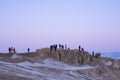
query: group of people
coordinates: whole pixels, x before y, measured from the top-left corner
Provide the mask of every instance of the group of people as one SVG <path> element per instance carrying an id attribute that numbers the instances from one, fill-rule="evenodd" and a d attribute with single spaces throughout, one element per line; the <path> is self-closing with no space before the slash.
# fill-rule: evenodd
<path id="1" fill-rule="evenodd" d="M 9 47 L 8 51 L 9 49 L 9 53 L 16 53 L 16 49 L 12 47 Z"/>
<path id="2" fill-rule="evenodd" d="M 67 45 L 65 44 L 66 45 L 59 44 L 59 49 L 66 49 L 67 51 Z M 69 48 L 68 47 L 68 49 L 69 49 Z"/>
<path id="3" fill-rule="evenodd" d="M 64 49 L 67 50 L 68 49 L 69 50 L 71 49 L 66 47 L 68 46 L 65 44 L 66 45 L 58 44 L 60 45 L 55 44 L 54 45 L 50 45 L 50 51 L 54 51 L 52 50 L 56 51 L 57 49 L 64 50 Z M 82 46 L 79 45 L 78 47 L 79 51 L 84 51 L 84 49 L 80 47 Z"/>
<path id="4" fill-rule="evenodd" d="M 55 45 L 50 45 L 50 51 L 55 50 L 56 52 L 57 48 L 57 44 L 53 44 Z"/>
<path id="5" fill-rule="evenodd" d="M 84 51 L 84 48 L 81 48 L 80 44 L 79 47 L 78 45 L 79 51 Z"/>
<path id="6" fill-rule="evenodd" d="M 12 47 L 9 47 L 8 49 L 9 53 L 16 53 L 16 49 Z M 27 50 L 28 54 L 30 52 L 30 48 L 28 48 Z"/>
<path id="7" fill-rule="evenodd" d="M 56 44 L 52 45 L 50 45 L 50 51 L 54 51 L 52 50 L 56 51 L 58 49 L 58 45 Z M 16 53 L 16 49 L 12 47 L 9 47 L 8 51 L 9 49 L 9 53 Z M 67 45 L 65 44 L 66 45 L 59 44 L 59 49 L 63 49 L 62 50 L 66 49 L 67 50 Z M 80 52 L 81 51 L 85 51 L 83 50 L 85 49 L 81 48 L 80 44 L 78 48 Z M 28 48 L 27 50 L 28 54 L 30 52 L 30 48 Z M 68 48 L 69 51 L 71 49 L 69 48 Z"/>
<path id="8" fill-rule="evenodd" d="M 55 44 L 54 45 L 50 45 L 50 51 L 55 50 L 55 52 L 58 48 L 59 46 L 59 49 L 63 49 L 61 50 L 66 49 L 67 49 L 67 45 L 65 44 L 66 45 L 58 44 L 60 45 Z"/>
<path id="9" fill-rule="evenodd" d="M 64 45 L 60 44 L 59 45 L 59 49 L 64 49 Z"/>

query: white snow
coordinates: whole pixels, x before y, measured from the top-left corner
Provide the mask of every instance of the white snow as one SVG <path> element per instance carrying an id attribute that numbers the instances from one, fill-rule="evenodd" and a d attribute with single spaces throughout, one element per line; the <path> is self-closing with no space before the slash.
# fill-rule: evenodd
<path id="1" fill-rule="evenodd" d="M 15 53 L 16 54 L 12 55 L 11 59 L 16 59 L 22 57 L 20 56 L 19 56 Z"/>
<path id="2" fill-rule="evenodd" d="M 28 78 L 32 78 L 32 80 L 41 80 L 39 79 L 46 80 L 79 80 L 77 79 L 81 80 L 85 80 L 87 79 L 83 76 L 75 72 L 75 70 L 88 69 L 92 69 L 97 67 L 92 67 L 88 65 L 78 67 L 69 65 L 62 62 L 58 62 L 54 60 L 50 59 L 46 59 L 42 61 L 44 62 L 42 63 L 37 62 L 33 63 L 26 61 L 24 62 L 12 63 L 0 61 L 0 71 L 6 73 L 4 74 L 9 74 L 19 76 Z M 55 69 L 57 70 L 53 71 L 55 70 L 51 71 L 51 68 Z M 40 69 L 44 67 L 46 69 Z M 15 56 L 14 60 L 16 58 Z"/>
<path id="3" fill-rule="evenodd" d="M 103 61 L 104 65 L 107 66 L 111 66 L 112 64 L 112 62 L 110 61 Z"/>
<path id="4" fill-rule="evenodd" d="M 118 63 L 115 63 L 113 66 L 113 68 L 118 69 L 120 68 L 120 65 L 119 67 Z"/>
<path id="5" fill-rule="evenodd" d="M 69 70 L 75 70 L 88 69 L 96 68 L 97 67 L 92 67 L 87 65 L 79 67 L 69 65 L 62 62 L 58 62 L 51 59 L 47 59 L 43 61 L 45 63 L 41 66 L 52 68 L 58 69 Z"/>
<path id="6" fill-rule="evenodd" d="M 44 64 L 38 63 L 39 62 L 34 63 L 26 62 L 28 61 L 24 62 L 18 63 L 19 66 L 27 67 L 31 66 L 36 67 L 44 67 L 57 69 L 68 70 L 75 70 L 88 69 L 92 69 L 97 67 L 92 67 L 88 65 L 86 65 L 78 67 L 69 65 L 62 62 L 58 62 L 51 59 L 46 59 L 44 60 L 43 61 Z"/>
<path id="7" fill-rule="evenodd" d="M 32 65 L 33 64 L 27 61 L 23 62 L 21 62 L 17 63 L 17 65 L 25 67 L 28 67 Z"/>

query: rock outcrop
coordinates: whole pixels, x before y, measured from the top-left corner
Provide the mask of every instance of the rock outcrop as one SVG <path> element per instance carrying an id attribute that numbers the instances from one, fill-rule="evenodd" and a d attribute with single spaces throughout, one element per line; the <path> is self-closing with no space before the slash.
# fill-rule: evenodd
<path id="1" fill-rule="evenodd" d="M 56 51 L 50 51 L 50 49 L 48 48 L 45 48 L 41 49 L 37 49 L 36 52 L 37 53 L 45 55 L 45 57 L 52 58 L 58 60 L 59 60 L 68 64 L 78 66 L 86 64 L 97 66 L 99 66 L 104 67 L 102 66 L 107 67 L 108 67 L 112 69 L 120 69 L 120 61 L 119 60 L 115 60 L 110 58 L 102 57 L 96 57 L 92 55 L 88 52 L 86 51 L 72 50 L 59 50 L 59 49 Z"/>
<path id="2" fill-rule="evenodd" d="M 65 63 L 77 66 L 80 66 L 78 65 L 89 63 L 91 60 L 92 62 L 92 60 L 94 57 L 86 51 L 82 51 L 81 49 L 81 51 L 77 50 L 64 50 L 50 51 L 49 48 L 44 48 L 42 49 L 37 49 L 36 52 L 42 54 L 43 54 L 47 57 L 57 59 L 55 60 L 59 60 L 65 62 Z"/>

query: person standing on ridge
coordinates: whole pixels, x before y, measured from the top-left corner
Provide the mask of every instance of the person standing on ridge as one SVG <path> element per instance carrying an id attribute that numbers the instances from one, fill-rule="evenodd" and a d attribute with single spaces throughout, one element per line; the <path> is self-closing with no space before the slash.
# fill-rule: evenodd
<path id="1" fill-rule="evenodd" d="M 27 49 L 28 53 L 30 52 L 30 48 Z"/>
<path id="2" fill-rule="evenodd" d="M 79 52 L 81 50 L 81 46 L 79 44 Z"/>
<path id="3" fill-rule="evenodd" d="M 95 56 L 94 52 L 93 50 L 92 54 L 93 58 Z"/>
<path id="4" fill-rule="evenodd" d="M 11 48 L 9 47 L 8 51 L 9 49 L 9 53 L 11 53 Z"/>
<path id="5" fill-rule="evenodd" d="M 16 49 L 14 48 L 13 47 L 13 52 L 16 53 Z"/>

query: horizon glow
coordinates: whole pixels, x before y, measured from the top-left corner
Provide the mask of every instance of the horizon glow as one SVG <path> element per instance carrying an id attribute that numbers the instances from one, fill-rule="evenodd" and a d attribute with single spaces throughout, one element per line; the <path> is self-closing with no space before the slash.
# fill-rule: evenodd
<path id="1" fill-rule="evenodd" d="M 21 1 L 15 0 L 1 0 L 0 3 L 0 38 L 1 36 L 0 43 L 0 52 L 8 52 L 8 47 L 15 47 L 18 53 L 19 52 L 26 52 L 28 47 L 33 51 L 40 48 L 48 47 L 52 44 L 67 44 L 70 49 L 78 49 L 79 44 L 80 45 L 86 50 L 92 52 L 90 51 L 103 52 L 115 52 L 120 51 L 120 37 L 119 33 L 120 29 L 120 1 L 118 0 L 94 0 L 90 1 L 84 0 L 58 0 L 60 1 L 52 0 L 50 1 L 46 0 L 42 1 L 36 0 L 19 0 Z"/>

